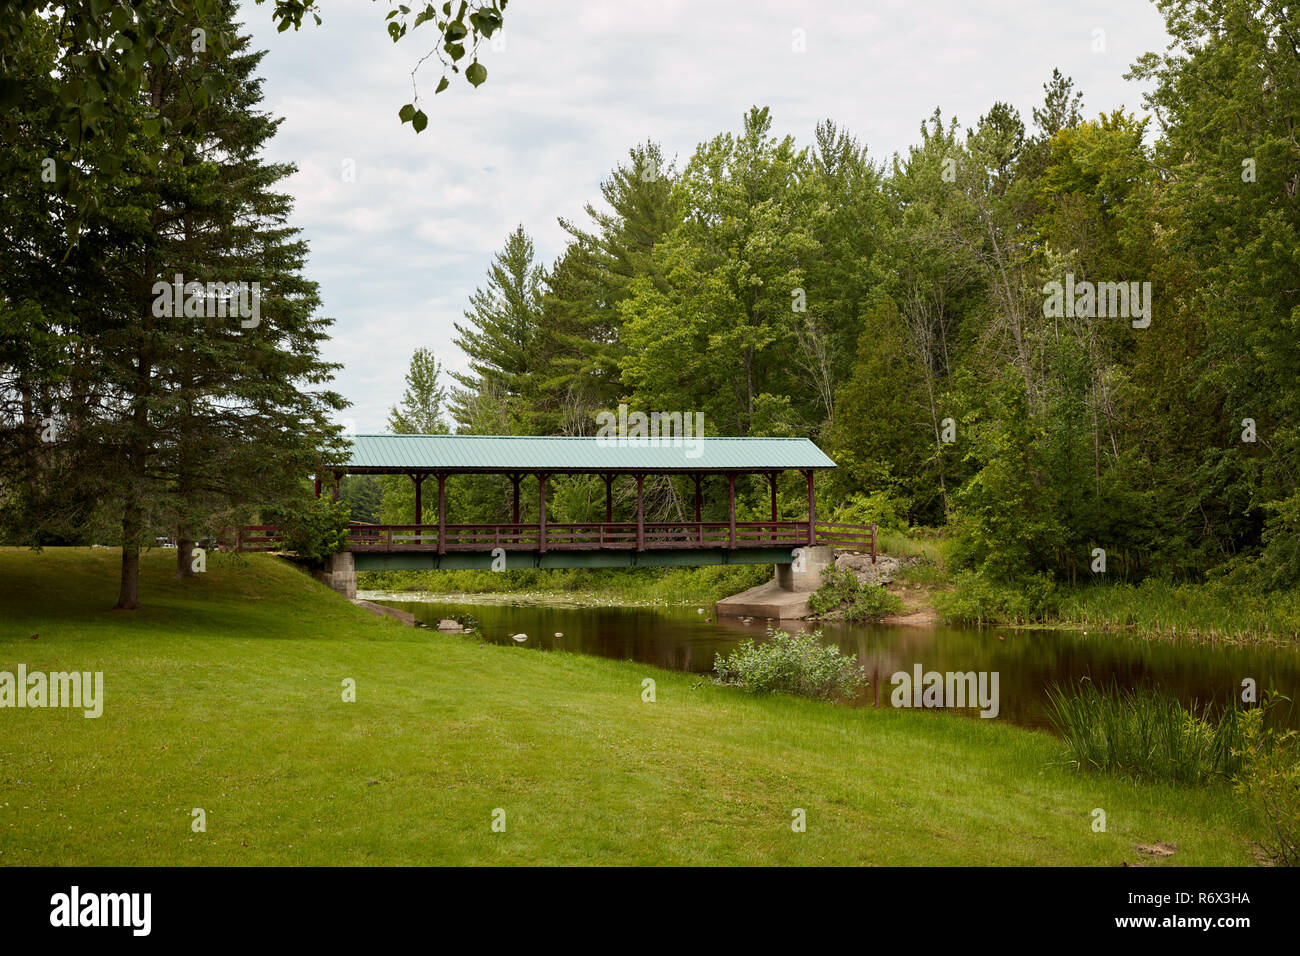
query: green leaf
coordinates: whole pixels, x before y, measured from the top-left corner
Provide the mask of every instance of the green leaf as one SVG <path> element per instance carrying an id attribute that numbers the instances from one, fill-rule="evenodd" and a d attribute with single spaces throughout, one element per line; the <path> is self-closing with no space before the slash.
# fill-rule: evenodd
<path id="1" fill-rule="evenodd" d="M 476 88 L 486 80 L 487 74 L 486 68 L 476 61 L 466 68 L 465 75 L 466 79 Z"/>
<path id="2" fill-rule="evenodd" d="M 449 81 L 445 74 L 440 80 L 435 91 L 435 94 L 440 93 L 448 87 Z"/>
<path id="3" fill-rule="evenodd" d="M 401 108 L 399 112 L 399 117 L 402 123 L 406 123 L 411 121 L 415 115 L 416 109 L 413 104 L 408 103 Z"/>
<path id="4" fill-rule="evenodd" d="M 462 39 L 467 35 L 468 31 L 463 22 L 458 20 L 448 23 L 445 33 L 445 38 L 448 43 Z"/>
<path id="5" fill-rule="evenodd" d="M 413 127 L 417 133 L 421 132 L 427 127 L 428 119 L 426 115 L 423 111 L 417 110 L 414 114 L 412 122 Z"/>
<path id="6" fill-rule="evenodd" d="M 465 52 L 464 46 L 458 43 L 449 43 L 444 45 L 444 50 L 451 56 L 453 60 L 458 60 L 464 56 Z"/>

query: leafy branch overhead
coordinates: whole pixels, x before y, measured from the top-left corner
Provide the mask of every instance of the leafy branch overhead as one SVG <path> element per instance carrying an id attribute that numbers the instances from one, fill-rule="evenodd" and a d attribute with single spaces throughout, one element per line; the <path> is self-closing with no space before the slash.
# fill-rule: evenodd
<path id="1" fill-rule="evenodd" d="M 235 39 L 229 29 L 221 29 L 223 0 L 0 0 L 0 130 L 10 139 L 15 133 L 5 111 L 41 96 L 64 142 L 63 159 L 74 164 L 86 142 L 101 138 L 112 144 L 111 154 L 123 154 L 133 125 L 139 118 L 139 95 L 153 72 L 229 50 Z M 418 107 L 416 76 L 424 62 L 435 55 L 444 67 L 435 94 L 449 88 L 449 73 L 461 74 L 474 88 L 486 81 L 487 69 L 478 59 L 479 44 L 501 30 L 508 0 L 472 3 L 461 0 L 416 8 L 398 4 L 386 14 L 386 30 L 395 42 L 428 23 L 439 31 L 435 43 L 412 70 L 413 103 L 403 107 L 399 115 L 419 132 L 427 126 L 427 117 Z M 148 130 L 182 122 L 186 133 L 203 131 L 206 110 L 214 102 L 230 95 L 220 76 L 196 71 L 193 87 L 184 98 L 189 112 L 178 120 L 154 115 L 145 118 Z M 33 83 L 23 68 L 33 42 L 54 43 L 59 81 L 52 93 L 43 84 Z M 273 0 L 272 20 L 280 32 L 299 29 L 306 18 L 322 23 L 319 0 Z"/>

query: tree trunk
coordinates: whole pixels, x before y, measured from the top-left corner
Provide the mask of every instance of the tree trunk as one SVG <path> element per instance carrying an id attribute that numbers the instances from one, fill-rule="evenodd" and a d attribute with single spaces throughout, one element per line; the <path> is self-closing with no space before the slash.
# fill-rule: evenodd
<path id="1" fill-rule="evenodd" d="M 180 579 L 196 577 L 193 567 L 192 553 L 196 545 L 196 541 L 185 536 L 187 531 L 178 528 L 177 537 L 177 566 L 176 577 Z"/>
<path id="2" fill-rule="evenodd" d="M 139 539 L 142 524 L 140 504 L 135 500 L 133 488 L 124 510 L 122 555 L 120 591 L 116 609 L 131 610 L 138 609 L 140 544 Z"/>

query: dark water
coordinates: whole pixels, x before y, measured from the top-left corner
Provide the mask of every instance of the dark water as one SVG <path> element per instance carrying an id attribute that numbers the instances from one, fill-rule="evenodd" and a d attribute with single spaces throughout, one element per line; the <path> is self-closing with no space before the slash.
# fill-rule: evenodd
<path id="1" fill-rule="evenodd" d="M 1253 677 L 1260 692 L 1274 687 L 1294 699 L 1300 691 L 1300 650 L 1282 647 L 1178 643 L 1096 632 L 862 625 L 824 625 L 823 639 L 858 657 L 872 681 L 857 702 L 863 706 L 889 705 L 894 672 L 913 673 L 917 663 L 927 672 L 998 672 L 1000 718 L 1025 726 L 1047 727 L 1046 690 L 1054 684 L 1071 685 L 1086 677 L 1099 684 L 1167 689 L 1189 706 L 1222 701 L 1241 693 L 1242 680 Z M 707 673 L 713 669 L 715 654 L 725 654 L 747 639 L 764 639 L 767 623 L 760 620 L 748 625 L 732 619 L 711 620 L 712 608 L 699 615 L 694 608 L 624 607 L 581 607 L 546 604 L 508 604 L 442 596 L 426 601 L 394 600 L 387 594 L 370 598 L 407 611 L 431 626 L 455 613 L 472 615 L 478 622 L 485 641 L 512 645 L 511 634 L 528 634 L 523 652 L 560 651 L 586 653 L 693 673 Z M 787 631 L 812 630 L 817 626 L 786 621 Z M 1282 719 L 1295 727 L 1298 708 L 1292 708 Z M 957 712 L 975 716 L 976 709 Z"/>

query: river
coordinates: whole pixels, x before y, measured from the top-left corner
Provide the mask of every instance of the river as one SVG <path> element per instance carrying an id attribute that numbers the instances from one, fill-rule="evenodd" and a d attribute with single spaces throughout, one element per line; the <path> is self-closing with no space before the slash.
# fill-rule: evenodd
<path id="1" fill-rule="evenodd" d="M 784 623 L 787 631 L 822 629 L 823 640 L 857 656 L 872 681 L 856 702 L 858 706 L 889 706 L 895 672 L 913 673 L 918 663 L 924 672 L 998 672 L 1000 718 L 1028 727 L 1048 728 L 1047 691 L 1052 685 L 1073 686 L 1085 678 L 1100 684 L 1167 689 L 1191 707 L 1241 694 L 1243 680 L 1252 678 L 1260 691 L 1275 687 L 1294 699 L 1300 687 L 1300 650 L 1269 645 L 1238 645 L 1147 639 L 1127 634 L 1057 630 L 824 624 L 794 621 Z M 768 622 L 712 618 L 712 608 L 587 606 L 559 601 L 523 601 L 505 596 L 362 592 L 359 597 L 408 611 L 430 626 L 457 613 L 476 618 L 486 642 L 514 645 L 510 635 L 527 634 L 522 651 L 585 653 L 692 673 L 710 673 L 717 653 L 725 654 L 747 639 L 764 640 Z M 1282 721 L 1295 727 L 1298 709 L 1292 708 Z"/>

